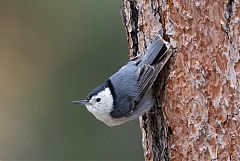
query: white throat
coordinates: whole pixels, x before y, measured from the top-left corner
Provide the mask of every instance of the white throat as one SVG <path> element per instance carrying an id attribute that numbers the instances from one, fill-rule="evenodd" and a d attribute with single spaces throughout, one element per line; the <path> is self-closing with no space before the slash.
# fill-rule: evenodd
<path id="1" fill-rule="evenodd" d="M 93 96 L 90 102 L 93 105 L 86 105 L 87 108 L 89 112 L 91 112 L 98 120 L 102 121 L 108 125 L 111 126 L 111 122 L 113 121 L 112 116 L 111 118 L 110 113 L 113 109 L 113 97 L 109 88 L 107 87 L 102 91 L 97 94 L 98 95 Z M 95 102 L 96 98 L 101 98 L 101 101 L 99 102 Z"/>

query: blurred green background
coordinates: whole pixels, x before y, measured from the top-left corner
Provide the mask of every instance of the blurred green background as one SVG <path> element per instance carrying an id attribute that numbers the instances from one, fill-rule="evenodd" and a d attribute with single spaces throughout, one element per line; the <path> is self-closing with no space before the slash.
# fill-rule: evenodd
<path id="1" fill-rule="evenodd" d="M 141 142 L 141 134 L 137 120 L 125 124 L 121 126 L 111 128 L 98 121 L 83 106 L 71 104 L 71 100 L 85 98 L 88 92 L 104 81 L 128 60 L 127 42 L 120 14 L 120 8 L 122 1 L 104 0 L 99 1 L 85 0 L 0 0 L 0 106 L 0 160 L 7 160 L 112 160 L 143 160 L 143 154 Z"/>

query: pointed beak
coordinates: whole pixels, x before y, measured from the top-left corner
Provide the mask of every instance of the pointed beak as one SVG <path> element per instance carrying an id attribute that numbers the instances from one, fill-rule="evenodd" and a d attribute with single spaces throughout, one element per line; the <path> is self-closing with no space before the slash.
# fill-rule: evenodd
<path id="1" fill-rule="evenodd" d="M 73 101 L 71 102 L 77 104 L 90 105 L 89 100 L 78 100 L 77 101 Z"/>

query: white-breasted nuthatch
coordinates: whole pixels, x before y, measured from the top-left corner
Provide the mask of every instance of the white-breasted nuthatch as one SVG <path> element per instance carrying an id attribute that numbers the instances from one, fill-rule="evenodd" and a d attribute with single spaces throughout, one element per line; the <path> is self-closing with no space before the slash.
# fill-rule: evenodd
<path id="1" fill-rule="evenodd" d="M 149 48 L 147 49 L 146 54 L 137 57 L 130 61 L 114 74 L 104 83 L 89 93 L 89 94 L 86 100 L 73 101 L 73 103 L 85 105 L 87 108 L 95 117 L 109 126 L 119 125 L 123 123 L 137 118 L 150 110 L 153 105 L 155 101 L 152 91 L 152 87 L 159 73 L 162 69 L 171 56 L 173 52 L 167 52 L 170 46 L 168 42 L 164 41 L 162 38 L 158 37 L 153 40 L 153 41 Z"/>

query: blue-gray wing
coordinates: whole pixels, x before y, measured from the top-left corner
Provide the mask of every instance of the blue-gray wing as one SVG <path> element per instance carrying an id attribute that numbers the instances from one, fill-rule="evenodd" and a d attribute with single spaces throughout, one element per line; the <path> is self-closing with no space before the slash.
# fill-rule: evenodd
<path id="1" fill-rule="evenodd" d="M 141 99 L 149 90 L 151 88 L 159 73 L 162 69 L 171 56 L 172 52 L 167 52 L 169 48 L 168 44 L 162 39 L 158 37 L 156 38 L 155 38 L 153 42 L 147 51 L 142 60 L 139 64 L 139 68 L 138 87 L 139 98 Z"/>
<path id="2" fill-rule="evenodd" d="M 158 37 L 153 41 L 153 42 L 143 57 L 135 59 L 132 61 L 128 62 L 128 64 L 124 66 L 116 73 L 110 77 L 110 79 L 114 87 L 118 87 L 114 89 L 115 97 L 114 108 L 110 115 L 115 118 L 118 118 L 130 115 L 134 111 L 138 104 L 147 92 L 149 91 L 161 70 L 170 57 L 172 53 L 166 51 L 170 48 L 165 41 Z"/>
<path id="3" fill-rule="evenodd" d="M 140 72 L 138 80 L 138 91 L 139 95 L 138 98 L 141 99 L 150 89 L 154 83 L 159 73 L 162 69 L 171 56 L 172 54 L 172 52 L 167 52 L 166 55 L 164 55 L 158 64 L 154 66 L 152 66 L 148 64 L 146 64 L 140 67 Z"/>

